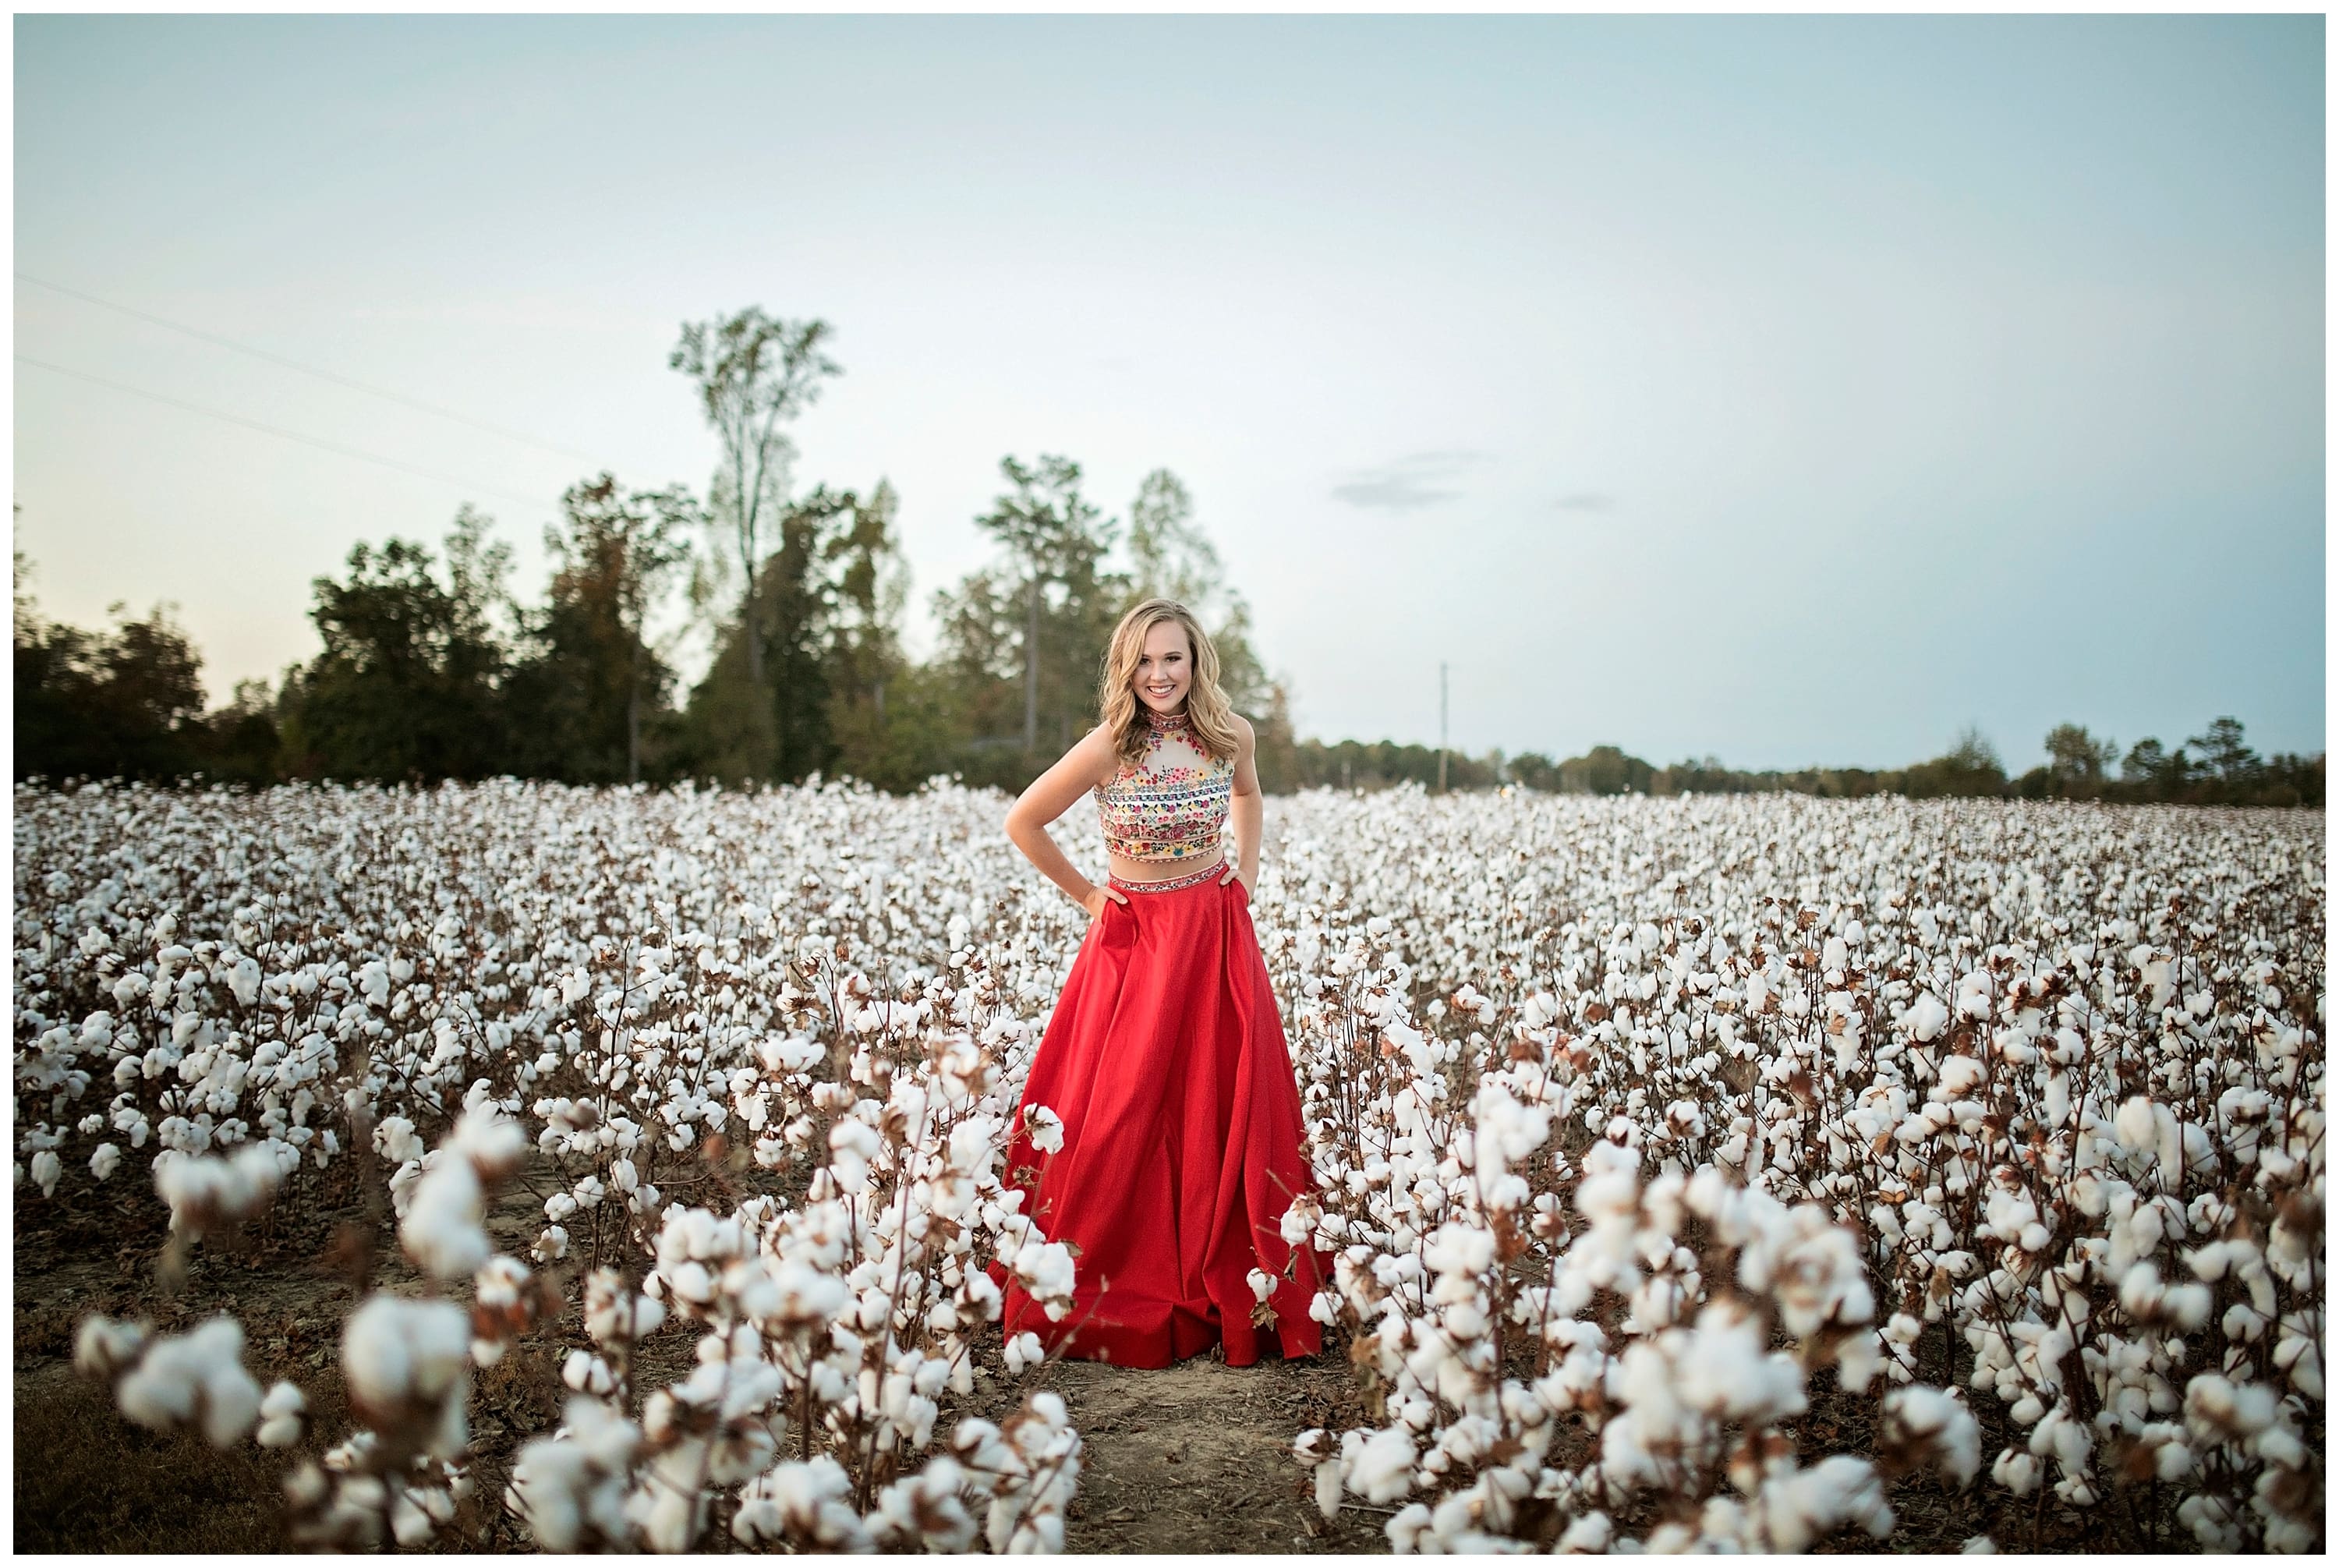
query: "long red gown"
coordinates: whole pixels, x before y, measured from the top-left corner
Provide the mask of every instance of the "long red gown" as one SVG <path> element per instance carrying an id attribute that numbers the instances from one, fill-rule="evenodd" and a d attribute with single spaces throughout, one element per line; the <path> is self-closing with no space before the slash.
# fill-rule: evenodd
<path id="1" fill-rule="evenodd" d="M 1129 902 L 1108 901 L 1084 938 L 1031 1068 L 1021 1103 L 1051 1108 L 1064 1124 L 1061 1149 L 1044 1157 L 1021 1134 L 1011 1148 L 1006 1180 L 1026 1193 L 1024 1208 L 1049 1239 L 1075 1245 L 1076 1305 L 1056 1323 L 1011 1280 L 1004 1281 L 1004 1333 L 1031 1332 L 1069 1356 L 1135 1367 L 1163 1367 L 1223 1341 L 1229 1366 L 1248 1366 L 1268 1349 L 1288 1357 L 1315 1354 L 1321 1332 L 1308 1309 L 1326 1271 L 1313 1248 L 1286 1244 L 1279 1224 L 1294 1196 L 1311 1186 L 1295 1074 L 1241 882 L 1220 883 L 1223 866 L 1169 892 L 1116 881 Z M 1248 1277 L 1257 1267 L 1276 1277 L 1262 1311 Z"/>

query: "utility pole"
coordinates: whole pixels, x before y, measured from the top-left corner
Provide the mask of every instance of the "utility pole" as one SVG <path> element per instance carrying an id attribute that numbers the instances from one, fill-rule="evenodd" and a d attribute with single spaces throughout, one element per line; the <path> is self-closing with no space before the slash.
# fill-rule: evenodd
<path id="1" fill-rule="evenodd" d="M 1440 741 L 1438 759 L 1438 793 L 1445 794 L 1447 786 L 1447 666 L 1445 661 L 1440 663 Z"/>

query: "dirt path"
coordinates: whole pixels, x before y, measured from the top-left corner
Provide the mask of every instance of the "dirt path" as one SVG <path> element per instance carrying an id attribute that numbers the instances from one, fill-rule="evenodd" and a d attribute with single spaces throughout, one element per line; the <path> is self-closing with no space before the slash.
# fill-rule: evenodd
<path id="1" fill-rule="evenodd" d="M 1378 1515 L 1350 1509 L 1328 1525 L 1314 1504 L 1308 1474 L 1290 1455 L 1291 1440 L 1306 1427 L 1334 1422 L 1348 1381 L 1339 1366 L 1271 1362 L 1238 1370 L 1205 1356 L 1170 1369 L 1146 1372 L 1078 1361 L 1051 1366 L 1046 1382 L 1063 1395 L 1085 1446 L 1079 1500 L 1071 1514 L 1065 1548 L 1071 1552 L 1349 1553 L 1387 1550 Z"/>

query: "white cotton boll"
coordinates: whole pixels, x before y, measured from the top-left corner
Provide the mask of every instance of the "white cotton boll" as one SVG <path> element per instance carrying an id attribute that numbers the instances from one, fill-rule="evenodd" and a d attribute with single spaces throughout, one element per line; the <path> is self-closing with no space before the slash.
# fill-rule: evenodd
<path id="1" fill-rule="evenodd" d="M 470 1336 L 468 1315 L 452 1302 L 413 1300 L 377 1294 L 362 1304 L 345 1324 L 341 1347 L 341 1365 L 354 1401 L 384 1416 L 415 1405 L 435 1405 L 457 1391 L 464 1377 Z"/>
<path id="2" fill-rule="evenodd" d="M 570 1351 L 563 1362 L 561 1376 L 564 1385 L 577 1393 L 597 1398 L 605 1397 L 615 1391 L 616 1386 L 615 1375 L 602 1358 L 587 1350 L 577 1348 Z"/>
<path id="3" fill-rule="evenodd" d="M 2187 1426 L 2206 1444 L 2227 1435 L 2248 1437 L 2273 1425 L 2279 1405 L 2273 1391 L 2257 1383 L 2235 1384 L 2220 1375 L 2206 1374 L 2193 1377 L 2187 1385 L 2184 1405 Z"/>
<path id="4" fill-rule="evenodd" d="M 1880 1335 L 1868 1331 L 1855 1331 L 1846 1336 L 1837 1352 L 1838 1382 L 1849 1393 L 1864 1393 L 1884 1365 L 1884 1356 Z"/>
<path id="5" fill-rule="evenodd" d="M 90 1163 L 91 1173 L 99 1181 L 107 1180 L 120 1167 L 123 1157 L 120 1149 L 113 1143 L 106 1142 L 99 1145 L 93 1154 Z"/>
<path id="6" fill-rule="evenodd" d="M 1411 1433 L 1402 1424 L 1373 1433 L 1345 1463 L 1347 1489 L 1377 1506 L 1393 1502 L 1410 1490 L 1416 1453 Z"/>
<path id="7" fill-rule="evenodd" d="M 2002 1451 L 1992 1465 L 1991 1479 L 2017 1496 L 2027 1496 L 2037 1489 L 2043 1467 L 2038 1457 L 2025 1451 L 2010 1447 Z"/>
<path id="8" fill-rule="evenodd" d="M 478 1173 L 468 1159 L 443 1157 L 435 1161 L 417 1183 L 399 1230 L 403 1250 L 427 1273 L 441 1279 L 454 1279 L 475 1274 L 493 1250 L 481 1225 L 485 1211 L 485 1196 Z"/>
<path id="9" fill-rule="evenodd" d="M 261 1425 L 255 1435 L 256 1441 L 263 1447 L 285 1447 L 298 1441 L 302 1432 L 305 1398 L 301 1390 L 289 1381 L 279 1381 L 271 1389 L 260 1405 Z"/>
<path id="10" fill-rule="evenodd" d="M 1904 1022 L 1913 1039 L 1920 1042 L 1929 1042 L 1939 1037 L 1949 1020 L 1949 1008 L 1929 990 L 1920 993 L 1904 1016 Z M 1758 1007 L 1750 991 L 1749 1008 Z"/>
<path id="11" fill-rule="evenodd" d="M 434 1531 L 434 1520 L 416 1492 L 403 1490 L 397 1496 L 391 1509 L 391 1526 L 393 1536 L 400 1546 L 414 1547 L 429 1539 Z"/>
<path id="12" fill-rule="evenodd" d="M 1764 1348 L 1753 1317 L 1734 1300 L 1710 1304 L 1698 1317 L 1696 1328 L 1667 1366 L 1653 1347 L 1645 1354 L 1628 1353 L 1626 1399 L 1640 1410 L 1658 1405 L 1657 1384 L 1666 1384 L 1688 1407 L 1721 1418 L 1766 1419 L 1775 1395 L 1775 1369 L 1765 1366 Z"/>
<path id="13" fill-rule="evenodd" d="M 1979 1466 L 1979 1430 L 1978 1422 L 1963 1402 L 1949 1392 L 1923 1385 L 1915 1385 L 1888 1393 L 1882 1405 L 1887 1442 L 1918 1446 L 1961 1487 L 1970 1482 Z"/>
<path id="14" fill-rule="evenodd" d="M 1961 1554 L 1995 1554 L 1999 1550 L 1991 1537 L 1986 1534 L 1978 1534 L 1968 1539 L 1960 1548 Z"/>
<path id="15" fill-rule="evenodd" d="M 1981 1061 L 1970 1057 L 1952 1054 L 1944 1059 L 1931 1090 L 1931 1097 L 1943 1103 L 1966 1098 L 1983 1084 L 1987 1077 L 1987 1069 Z"/>
<path id="16" fill-rule="evenodd" d="M 1313 1472 L 1313 1486 L 1315 1498 L 1320 1512 L 1327 1520 L 1336 1519 L 1340 1510 L 1343 1491 L 1340 1474 L 1341 1466 L 1337 1459 L 1327 1459 L 1315 1465 Z"/>
<path id="17" fill-rule="evenodd" d="M 2132 1265 L 2122 1278 L 2117 1297 L 2122 1308 L 2130 1317 L 2140 1321 L 2156 1316 L 2163 1299 L 2164 1291 L 2157 1268 L 2149 1260 L 2139 1260 Z"/>
<path id="18" fill-rule="evenodd" d="M 2236 1303 L 2227 1309 L 2219 1325 L 2226 1339 L 2245 1342 L 2254 1342 L 2262 1336 L 2269 1320 L 2247 1304 Z"/>
<path id="19" fill-rule="evenodd" d="M 402 1116 L 392 1115 L 382 1119 L 374 1128 L 372 1142 L 377 1151 L 392 1165 L 401 1165 L 410 1160 L 419 1159 L 425 1152 L 425 1147 L 411 1120 Z"/>
<path id="20" fill-rule="evenodd" d="M 2152 1148 L 2156 1139 L 2153 1102 L 2144 1095 L 2132 1097 L 2122 1104 L 2115 1119 L 2115 1132 L 2121 1147 L 2133 1150 L 2143 1150 Z"/>
<path id="21" fill-rule="evenodd" d="M 133 1422 L 153 1430 L 166 1430 L 193 1416 L 198 1386 L 177 1358 L 157 1358 L 169 1341 L 159 1342 L 144 1361 L 116 1385 L 116 1399 L 122 1414 Z"/>
<path id="22" fill-rule="evenodd" d="M 76 1334 L 73 1369 L 81 1376 L 110 1377 L 134 1359 L 145 1344 L 147 1332 L 142 1325 L 115 1322 L 95 1315 L 82 1323 Z"/>
<path id="23" fill-rule="evenodd" d="M 1844 1524 L 1857 1524 L 1876 1540 L 1889 1534 L 1894 1519 L 1872 1466 L 1866 1461 L 1840 1454 L 1821 1461 L 1818 1465 L 1762 1484 L 1759 1504 L 1772 1548 L 1796 1553 Z"/>
<path id="24" fill-rule="evenodd" d="M 1553 1550 L 1564 1553 L 1605 1553 L 1610 1548 L 1614 1534 L 1612 1523 L 1605 1513 L 1594 1510 L 1574 1519 L 1560 1537 Z"/>
<path id="25" fill-rule="evenodd" d="M 1025 1114 L 1028 1135 L 1034 1149 L 1044 1154 L 1060 1152 L 1063 1145 L 1063 1124 L 1057 1113 L 1044 1106 L 1031 1107 Z"/>
<path id="26" fill-rule="evenodd" d="M 1265 1302 L 1273 1295 L 1277 1282 L 1275 1277 L 1265 1271 L 1255 1267 L 1248 1273 L 1247 1281 L 1258 1301 Z"/>
<path id="27" fill-rule="evenodd" d="M 212 1317 L 190 1334 L 157 1341 L 116 1386 L 117 1401 L 123 1414 L 137 1424 L 159 1430 L 199 1419 L 205 1438 L 215 1447 L 227 1448 L 249 1435 L 260 1413 L 262 1394 L 241 1363 L 243 1337 L 242 1326 L 231 1317 Z"/>

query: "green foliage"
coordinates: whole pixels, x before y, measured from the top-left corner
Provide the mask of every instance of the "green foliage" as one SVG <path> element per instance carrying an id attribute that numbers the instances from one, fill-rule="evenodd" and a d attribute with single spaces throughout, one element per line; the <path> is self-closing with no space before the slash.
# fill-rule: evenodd
<path id="1" fill-rule="evenodd" d="M 15 554 L 15 776 L 165 779 L 179 776 L 202 766 L 212 739 L 199 718 L 203 701 L 200 655 L 159 604 L 144 619 L 128 620 L 119 601 L 108 608 L 116 624 L 109 633 L 93 633 L 42 618 L 25 585 L 31 566 L 21 551 Z"/>
<path id="2" fill-rule="evenodd" d="M 2043 743 L 2049 757 L 2047 771 L 2050 780 L 2063 796 L 2077 798 L 2098 793 L 2120 756 L 2116 743 L 2107 739 L 2097 743 L 2083 726 L 2067 723 L 2051 728 Z"/>
<path id="3" fill-rule="evenodd" d="M 2007 793 L 2007 776 L 1993 748 L 1976 730 L 1970 728 L 1962 733 L 1949 752 L 1938 758 L 1914 764 L 1902 772 L 1897 792 L 1911 798 L 1959 797 L 1996 797 Z"/>
<path id="4" fill-rule="evenodd" d="M 661 771 L 665 715 L 674 673 L 646 638 L 646 618 L 668 585 L 692 559 L 686 535 L 696 516 L 690 498 L 678 491 L 629 494 L 607 473 L 572 487 L 563 497 L 563 521 L 545 529 L 545 543 L 554 568 L 544 609 L 527 618 L 531 654 L 516 667 L 505 687 L 510 711 L 527 719 L 513 725 L 508 768 L 518 774 L 582 784 L 629 783 Z"/>
<path id="5" fill-rule="evenodd" d="M 1386 741 L 1371 744 L 1346 741 L 1334 744 L 1312 740 L 1298 742 L 1293 749 L 1298 788 L 1326 786 L 1374 791 L 1406 782 L 1435 790 L 1438 775 L 1438 748 Z M 1450 751 L 1447 754 L 1447 785 L 1450 790 L 1488 788 L 1504 783 L 1499 757 L 1478 759 Z"/>
<path id="6" fill-rule="evenodd" d="M 509 546 L 483 544 L 488 520 L 466 506 L 447 538 L 448 582 L 437 580 L 428 547 L 392 537 L 378 551 L 361 541 L 351 547 L 347 581 L 315 577 L 311 615 L 323 644 L 322 653 L 288 680 L 283 704 L 287 771 L 295 776 L 426 783 L 449 777 L 472 781 L 504 770 L 509 754 L 508 711 L 502 685 L 512 653 L 491 626 L 492 613 L 507 600 Z"/>
<path id="7" fill-rule="evenodd" d="M 686 325 L 667 363 L 693 380 L 704 415 L 717 437 L 722 454 L 707 496 L 706 520 L 726 547 L 710 558 L 710 568 L 729 566 L 733 553 L 745 589 L 736 624 L 744 636 L 748 682 L 763 686 L 765 619 L 760 606 L 768 524 L 778 524 L 785 551 L 789 526 L 804 527 L 787 499 L 796 448 L 780 426 L 817 398 L 822 380 L 842 370 L 821 349 L 832 331 L 824 321 L 788 321 L 751 306 L 730 317 Z M 775 721 L 782 733 L 771 736 L 769 765 L 755 771 L 760 777 L 819 744 L 814 736 Z M 720 593 L 724 573 L 711 568 L 696 585 L 702 594 Z"/>
<path id="8" fill-rule="evenodd" d="M 1563 792 L 1603 795 L 1649 793 L 1655 771 L 1645 761 L 1628 755 L 1614 745 L 1596 745 L 1582 757 L 1570 759 L 1559 765 L 1559 782 Z"/>
<path id="9" fill-rule="evenodd" d="M 890 484 L 881 480 L 866 499 L 822 487 L 787 508 L 779 518 L 780 547 L 765 558 L 755 603 L 765 620 L 765 682 L 753 679 L 747 629 L 736 620 L 721 627 L 715 661 L 693 694 L 680 725 L 682 771 L 735 784 L 846 773 L 893 788 L 910 788 L 947 767 L 957 750 L 946 686 L 912 665 L 900 646 L 908 578 L 893 521 L 899 502 Z"/>
<path id="10" fill-rule="evenodd" d="M 1742 772 L 1727 769 L 1716 759 L 1680 763 L 1657 773 L 1652 791 L 1657 794 L 1793 792 L 1831 797 L 1894 793 L 1914 797 L 1958 795 L 2233 805 L 2323 805 L 2323 758 L 2285 755 L 2261 760 L 2243 742 L 2243 725 L 2229 717 L 2216 721 L 2206 734 L 2170 752 L 2155 737 L 2140 741 L 2122 756 L 2115 744 L 2070 723 L 2055 726 L 2044 740 L 2048 761 L 2009 782 L 1987 742 L 1970 730 L 1944 756 L 1901 770 L 1833 769 Z M 1519 771 L 1525 757 L 1512 764 L 1518 782 L 1543 788 Z M 2198 748 L 2206 754 L 2196 759 L 2187 748 Z"/>
<path id="11" fill-rule="evenodd" d="M 1254 715 L 1255 766 L 1264 794 L 1288 794 L 1301 787 L 1302 764 L 1291 715 L 1288 686 L 1278 680 L 1269 686 L 1265 713 Z"/>
<path id="12" fill-rule="evenodd" d="M 1000 547 L 1002 559 L 935 596 L 935 617 L 941 628 L 941 665 L 953 681 L 955 701 L 969 721 L 960 769 L 968 781 L 1019 789 L 1096 722 L 1096 689 L 1111 629 L 1130 600 L 1130 578 L 1108 563 L 1119 527 L 1082 495 L 1081 466 L 1065 457 L 1044 455 L 1031 465 L 1006 456 L 1000 466 L 1010 487 L 976 522 Z"/>

